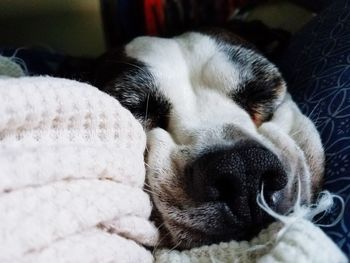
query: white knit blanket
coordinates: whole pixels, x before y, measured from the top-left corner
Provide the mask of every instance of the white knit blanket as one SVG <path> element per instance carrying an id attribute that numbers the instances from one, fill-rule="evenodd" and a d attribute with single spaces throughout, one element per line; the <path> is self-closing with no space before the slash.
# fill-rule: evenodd
<path id="1" fill-rule="evenodd" d="M 153 260 L 151 253 L 139 244 L 153 244 L 157 236 L 154 226 L 147 220 L 151 211 L 149 196 L 142 190 L 145 174 L 143 155 L 145 144 L 145 135 L 141 126 L 127 110 L 122 107 L 116 100 L 89 85 L 74 81 L 44 77 L 24 77 L 20 78 L 0 79 L 0 262 L 86 262 L 149 262 Z"/>
<path id="2" fill-rule="evenodd" d="M 267 207 L 266 203 L 262 206 L 266 211 L 277 218 L 280 222 L 272 223 L 268 228 L 263 230 L 254 238 L 250 241 L 234 241 L 195 248 L 185 251 L 181 251 L 163 249 L 156 252 L 155 258 L 157 263 L 244 263 L 348 263 L 348 259 L 325 233 L 318 227 L 307 219 L 320 212 L 329 209 L 333 204 L 333 200 L 339 198 L 325 191 L 317 204 L 313 206 L 306 207 L 296 206 L 294 212 L 287 216 L 279 215 L 275 213 Z"/>
<path id="3" fill-rule="evenodd" d="M 154 260 L 152 254 L 141 245 L 154 245 L 158 238 L 156 229 L 148 220 L 151 210 L 150 198 L 142 190 L 145 174 L 143 153 L 145 146 L 145 135 L 140 125 L 127 110 L 122 107 L 116 100 L 89 85 L 74 81 L 44 77 L 24 77 L 20 78 L 0 79 L 0 263 L 33 262 L 37 263 L 90 262 L 148 263 Z M 274 224 L 250 242 L 232 242 L 198 248 L 182 252 L 171 250 L 158 250 L 155 255 L 155 261 L 161 263 L 189 262 L 294 263 L 345 263 L 347 259 L 336 246 L 318 227 L 299 216 L 298 218 L 292 216 L 278 218 L 285 224 L 281 231 L 281 224 Z"/>

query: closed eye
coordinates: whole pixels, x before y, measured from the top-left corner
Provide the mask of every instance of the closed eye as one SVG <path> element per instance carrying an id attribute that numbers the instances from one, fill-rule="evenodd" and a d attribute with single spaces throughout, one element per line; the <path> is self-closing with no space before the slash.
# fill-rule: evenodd
<path id="1" fill-rule="evenodd" d="M 97 68 L 94 81 L 95 86 L 106 92 L 114 97 L 138 119 L 143 125 L 145 129 L 150 129 L 156 127 L 166 128 L 167 126 L 169 112 L 171 107 L 169 102 L 159 91 L 155 80 L 148 67 L 148 65 L 136 59 L 129 57 L 121 50 L 116 50 L 110 54 L 106 55 L 105 59 L 101 59 L 100 63 Z"/>
<path id="2" fill-rule="evenodd" d="M 269 121 L 272 117 L 274 112 L 278 106 L 281 102 L 285 94 L 285 87 L 284 82 L 282 78 L 278 76 L 279 77 L 268 79 L 251 81 L 241 86 L 241 88 L 231 93 L 231 98 L 244 109 L 248 112 L 256 126 L 260 126 L 264 122 Z"/>

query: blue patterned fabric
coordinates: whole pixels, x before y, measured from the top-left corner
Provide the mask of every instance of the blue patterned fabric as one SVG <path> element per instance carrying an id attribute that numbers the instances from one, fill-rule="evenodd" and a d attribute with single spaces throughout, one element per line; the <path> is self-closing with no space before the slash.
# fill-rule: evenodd
<path id="1" fill-rule="evenodd" d="M 350 258 L 350 0 L 337 0 L 320 14 L 300 32 L 296 36 L 280 61 L 280 67 L 287 81 L 293 97 L 306 115 L 311 117 L 320 131 L 326 154 L 326 170 L 324 188 L 338 194 L 344 198 L 345 204 L 345 213 L 343 218 L 336 226 L 323 229 L 340 247 Z"/>

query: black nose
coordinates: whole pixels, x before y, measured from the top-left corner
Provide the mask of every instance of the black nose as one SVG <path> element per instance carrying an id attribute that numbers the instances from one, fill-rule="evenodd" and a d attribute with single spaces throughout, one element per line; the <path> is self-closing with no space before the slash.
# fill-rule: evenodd
<path id="1" fill-rule="evenodd" d="M 203 155 L 187 167 L 188 189 L 189 193 L 196 201 L 203 202 L 207 202 L 216 201 L 225 203 L 236 217 L 249 224 L 249 222 L 263 225 L 269 218 L 256 203 L 257 194 L 261 191 L 262 183 L 264 186 L 264 196 L 270 206 L 274 207 L 276 198 L 272 198 L 274 193 L 284 188 L 287 183 L 287 176 L 281 163 L 276 155 L 264 147 L 254 142 L 250 142 L 241 143 L 231 148 L 213 151 Z"/>

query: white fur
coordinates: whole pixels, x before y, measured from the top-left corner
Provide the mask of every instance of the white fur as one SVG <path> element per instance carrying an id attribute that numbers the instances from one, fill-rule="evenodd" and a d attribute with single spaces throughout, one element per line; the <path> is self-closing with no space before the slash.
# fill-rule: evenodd
<path id="1" fill-rule="evenodd" d="M 231 63 L 227 59 L 226 55 L 220 51 L 218 46 L 213 39 L 198 33 L 187 33 L 177 38 L 171 39 L 166 39 L 151 37 L 143 37 L 137 38 L 125 47 L 127 55 L 144 62 L 150 67 L 151 72 L 155 77 L 160 90 L 170 102 L 173 108 L 170 113 L 169 130 L 178 144 L 188 144 L 203 131 L 218 127 L 225 123 L 234 123 L 251 131 L 255 130 L 254 125 L 245 111 L 239 107 L 226 95 L 229 89 L 237 87 L 240 78 L 238 69 Z"/>
<path id="2" fill-rule="evenodd" d="M 258 128 L 254 123 L 247 112 L 238 105 L 228 96 L 228 92 L 239 88 L 239 83 L 244 79 L 248 79 L 251 75 L 249 64 L 243 71 L 239 64 L 229 59 L 215 40 L 208 36 L 197 33 L 188 33 L 172 39 L 164 39 L 152 37 L 138 37 L 125 47 L 127 55 L 147 64 L 156 81 L 161 93 L 169 100 L 172 107 L 170 113 L 167 131 L 158 128 L 148 133 L 148 179 L 152 188 L 155 193 L 153 197 L 156 205 L 165 219 L 167 228 L 173 231 L 173 239 L 180 238 L 177 232 L 166 219 L 171 218 L 181 219 L 180 212 L 162 199 L 162 190 L 160 186 L 167 187 L 168 191 L 186 198 L 186 194 L 176 180 L 179 175 L 183 174 L 185 165 L 199 155 L 203 149 L 217 145 L 234 145 L 243 135 L 260 143 L 276 154 L 283 164 L 288 174 L 289 182 L 283 193 L 285 200 L 283 209 L 287 209 L 292 204 L 295 197 L 295 181 L 300 178 L 302 185 L 302 199 L 310 202 L 311 194 L 311 177 L 315 178 L 314 183 L 318 183 L 323 171 L 324 156 L 320 138 L 315 127 L 310 120 L 301 113 L 288 94 L 283 89 L 278 102 L 280 104 L 271 121 L 264 123 Z M 228 140 L 223 134 L 224 127 L 232 127 L 239 136 L 232 135 L 232 139 Z M 259 60 L 263 58 L 253 53 Z M 247 54 L 253 54 L 252 50 Z"/>

